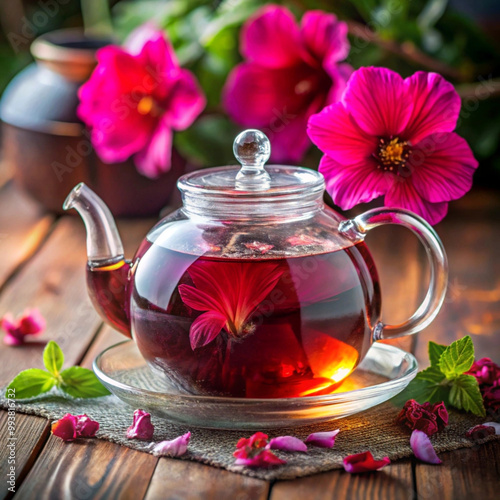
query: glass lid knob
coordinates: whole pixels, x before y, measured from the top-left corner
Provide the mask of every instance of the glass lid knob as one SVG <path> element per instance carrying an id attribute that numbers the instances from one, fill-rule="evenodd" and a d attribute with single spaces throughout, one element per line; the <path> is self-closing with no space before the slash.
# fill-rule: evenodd
<path id="1" fill-rule="evenodd" d="M 242 166 L 235 178 L 235 188 L 238 190 L 253 191 L 257 191 L 269 189 L 271 179 L 264 166 L 270 155 L 271 149 L 269 140 L 265 134 L 255 129 L 249 129 L 240 133 L 236 138 L 233 145 L 233 151 L 236 158 Z"/>

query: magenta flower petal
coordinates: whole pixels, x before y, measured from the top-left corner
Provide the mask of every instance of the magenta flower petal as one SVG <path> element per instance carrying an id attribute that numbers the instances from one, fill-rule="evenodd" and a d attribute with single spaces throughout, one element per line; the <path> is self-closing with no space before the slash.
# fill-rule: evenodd
<path id="1" fill-rule="evenodd" d="M 402 135 L 413 144 L 417 144 L 426 137 L 431 134 L 443 132 L 452 132 L 455 128 L 460 111 L 461 100 L 453 85 L 437 74 L 419 71 L 404 81 L 408 91 L 408 98 L 413 104 L 412 114 Z"/>
<path id="2" fill-rule="evenodd" d="M 264 449 L 254 456 L 246 458 L 236 458 L 234 465 L 241 465 L 249 467 L 261 467 L 263 468 L 286 464 L 286 461 L 281 459 L 275 455 L 268 449 Z"/>
<path id="3" fill-rule="evenodd" d="M 56 436 L 66 441 L 74 441 L 77 437 L 77 424 L 78 418 L 68 413 L 62 417 L 62 418 L 55 422 L 51 426 L 51 433 Z"/>
<path id="4" fill-rule="evenodd" d="M 269 449 L 276 449 L 284 451 L 291 451 L 306 452 L 307 448 L 306 444 L 301 440 L 295 437 L 291 436 L 280 436 L 270 440 L 269 445 Z"/>
<path id="5" fill-rule="evenodd" d="M 46 322 L 44 318 L 38 309 L 28 309 L 24 311 L 22 318 L 20 318 L 19 325 L 20 332 L 24 335 L 33 335 L 41 333 L 46 327 Z"/>
<path id="6" fill-rule="evenodd" d="M 169 125 L 163 120 L 158 126 L 151 137 L 149 143 L 140 151 L 135 156 L 135 161 L 139 172 L 150 178 L 158 177 L 160 174 L 169 170 L 171 165 L 171 150 L 173 134 Z"/>
<path id="7" fill-rule="evenodd" d="M 478 380 L 479 385 L 492 385 L 498 380 L 500 380 L 500 366 L 495 363 L 489 358 L 486 357 L 479 360 L 475 361 L 469 371 L 465 373 L 475 376 L 474 377 Z"/>
<path id="8" fill-rule="evenodd" d="M 414 212 L 424 218 L 431 224 L 436 224 L 444 218 L 448 209 L 448 202 L 438 203 L 431 203 L 422 198 L 410 181 L 399 180 L 394 182 L 392 186 L 387 193 L 385 197 L 385 205 L 390 207 L 403 208 Z"/>
<path id="9" fill-rule="evenodd" d="M 163 37 L 163 33 L 154 21 L 150 20 L 135 28 L 127 37 L 124 43 L 124 48 L 129 52 L 133 54 L 139 54 L 143 48 L 146 42 L 159 36 Z"/>
<path id="10" fill-rule="evenodd" d="M 274 68 L 290 66 L 300 60 L 299 29 L 293 16 L 286 8 L 275 5 L 270 5 L 263 8 L 244 25 L 241 37 L 241 53 L 246 59 L 257 62 L 261 65 Z"/>
<path id="11" fill-rule="evenodd" d="M 133 423 L 127 430 L 126 435 L 128 439 L 137 439 L 148 440 L 152 439 L 154 432 L 154 427 L 151 422 L 151 418 L 150 414 L 140 409 L 134 410 Z"/>
<path id="12" fill-rule="evenodd" d="M 99 428 L 99 423 L 93 420 L 85 414 L 76 416 L 77 421 L 76 424 L 76 428 L 77 436 L 86 438 L 95 437 L 96 433 Z"/>
<path id="13" fill-rule="evenodd" d="M 193 350 L 197 348 L 202 347 L 213 341 L 220 333 L 227 321 L 226 317 L 222 314 L 216 311 L 208 311 L 196 318 L 192 324 L 190 330 L 190 343 Z"/>
<path id="14" fill-rule="evenodd" d="M 46 326 L 45 320 L 38 309 L 26 309 L 22 316 L 16 320 L 11 313 L 5 314 L 3 318 L 0 319 L 0 326 L 6 333 L 3 340 L 6 345 L 13 346 L 18 346 L 24 344 L 27 335 L 34 335 L 42 333 Z"/>
<path id="15" fill-rule="evenodd" d="M 472 179 L 478 163 L 466 141 L 455 133 L 442 133 L 428 136 L 421 142 L 412 148 L 412 152 L 408 164 L 413 173 L 411 180 L 417 192 L 425 199 L 430 202 L 435 203 L 453 200 L 459 198 L 469 191 L 472 186 Z"/>
<path id="16" fill-rule="evenodd" d="M 192 433 L 188 432 L 187 433 L 176 438 L 172 440 L 166 440 L 159 443 L 153 446 L 152 450 L 152 454 L 156 456 L 163 456 L 178 457 L 184 455 L 187 451 L 188 446 L 190 439 Z"/>
<path id="17" fill-rule="evenodd" d="M 377 68 L 373 67 L 367 68 L 363 67 L 353 73 L 350 79 L 342 100 L 344 105 L 348 108 L 356 123 L 368 134 L 380 137 L 389 137 L 398 135 L 405 129 L 413 109 L 413 103 L 408 97 L 404 82 L 400 75 L 386 68 Z"/>
<path id="18" fill-rule="evenodd" d="M 350 473 L 361 473 L 375 471 L 379 470 L 385 466 L 390 464 L 390 461 L 388 457 L 385 457 L 380 460 L 375 460 L 371 452 L 367 451 L 361 453 L 348 456 L 343 459 L 343 465 L 345 470 Z"/>
<path id="19" fill-rule="evenodd" d="M 418 459 L 427 463 L 436 464 L 442 463 L 438 457 L 434 449 L 428 436 L 422 431 L 418 430 L 414 430 L 410 438 L 410 444 L 414 454 Z"/>
<path id="20" fill-rule="evenodd" d="M 350 165 L 365 162 L 370 158 L 378 143 L 378 138 L 365 133 L 359 128 L 341 103 L 336 103 L 326 108 L 321 112 L 310 117 L 308 124 L 308 134 L 314 144 L 322 151 L 337 162 L 343 165 Z"/>
<path id="21" fill-rule="evenodd" d="M 321 63 L 324 61 L 328 64 L 337 62 L 346 58 L 349 52 L 349 43 L 347 39 L 347 34 L 348 28 L 346 22 L 339 22 L 334 14 L 327 13 L 320 11 L 309 11 L 304 14 L 301 23 L 302 28 L 301 33 L 303 38 L 304 44 L 312 56 Z"/>
<path id="22" fill-rule="evenodd" d="M 365 203 L 370 201 L 385 193 L 389 187 L 390 178 L 375 167 L 373 159 L 367 159 L 363 162 L 345 166 L 338 163 L 326 155 L 321 159 L 319 170 L 325 177 L 327 191 L 332 197 L 335 204 L 339 206 L 344 210 L 348 210 L 359 203 Z"/>
<path id="23" fill-rule="evenodd" d="M 339 432 L 340 432 L 338 428 L 337 430 L 324 432 L 319 432 L 310 434 L 304 442 L 313 446 L 325 448 L 331 448 L 334 446 L 336 437 Z"/>

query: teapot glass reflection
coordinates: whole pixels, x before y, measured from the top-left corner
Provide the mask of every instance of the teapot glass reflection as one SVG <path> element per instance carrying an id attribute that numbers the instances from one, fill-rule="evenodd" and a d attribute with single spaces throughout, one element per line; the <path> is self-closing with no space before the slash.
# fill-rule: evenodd
<path id="1" fill-rule="evenodd" d="M 248 130 L 237 136 L 233 150 L 242 167 L 222 167 L 202 170 L 184 176 L 177 182 L 183 198 L 183 207 L 165 218 L 151 229 L 132 260 L 125 260 L 122 244 L 111 214 L 102 201 L 84 183 L 76 186 L 66 200 L 64 208 L 78 210 L 87 228 L 87 283 L 92 302 L 105 321 L 135 341 L 140 352 L 152 369 L 163 374 L 170 385 L 185 393 L 253 398 L 283 398 L 330 394 L 358 365 L 374 341 L 417 332 L 429 324 L 437 313 L 443 301 L 447 282 L 447 263 L 442 244 L 433 230 L 423 219 L 405 210 L 385 208 L 374 209 L 348 221 L 323 203 L 324 179 L 318 172 L 299 167 L 264 166 L 270 154 L 269 140 L 260 131 Z M 383 224 L 400 224 L 412 230 L 425 246 L 430 263 L 430 286 L 423 303 L 409 320 L 399 325 L 387 325 L 381 322 L 381 296 L 376 268 L 364 240 L 367 230 Z"/>

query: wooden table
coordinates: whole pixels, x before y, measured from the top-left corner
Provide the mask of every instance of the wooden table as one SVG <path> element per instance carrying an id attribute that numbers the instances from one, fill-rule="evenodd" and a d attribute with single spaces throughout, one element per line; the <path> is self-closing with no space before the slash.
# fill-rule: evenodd
<path id="1" fill-rule="evenodd" d="M 152 456 L 102 440 L 89 440 L 67 444 L 50 435 L 49 422 L 43 418 L 16 414 L 16 499 L 87 499 L 91 498 L 170 499 L 192 498 L 285 500 L 378 498 L 419 499 L 494 498 L 500 489 L 500 445 L 496 443 L 442 454 L 443 466 L 426 465 L 410 459 L 397 462 L 378 473 L 352 476 L 339 470 L 290 481 L 267 482 L 196 463 Z M 40 340 L 21 348 L 0 347 L 0 383 L 5 384 L 21 369 L 43 366 L 41 356 L 46 340 L 55 339 L 66 354 L 66 363 L 90 367 L 93 359 L 101 349 L 123 339 L 120 335 L 102 323 L 90 305 L 85 288 L 85 236 L 82 221 L 76 217 L 56 218 L 43 212 L 37 204 L 16 189 L 10 180 L 0 180 L 0 317 L 8 311 L 18 314 L 26 307 L 38 307 L 47 320 L 48 328 Z M 414 350 L 422 365 L 426 364 L 426 343 L 430 339 L 446 344 L 469 332 L 473 337 L 478 357 L 489 356 L 500 362 L 500 306 L 500 194 L 477 190 L 453 205 L 449 217 L 436 228 L 448 251 L 451 275 L 447 300 L 437 320 L 417 338 L 400 340 L 397 345 Z M 421 299 L 427 278 L 422 251 L 414 237 L 401 228 L 391 227 L 375 231 L 367 237 L 381 273 L 385 321 L 395 322 L 406 318 Z M 136 220 L 119 222 L 127 253 L 131 255 L 153 221 Z M 1 470 L 0 496 L 5 498 L 7 465 L 5 448 L 7 413 L 0 412 Z"/>

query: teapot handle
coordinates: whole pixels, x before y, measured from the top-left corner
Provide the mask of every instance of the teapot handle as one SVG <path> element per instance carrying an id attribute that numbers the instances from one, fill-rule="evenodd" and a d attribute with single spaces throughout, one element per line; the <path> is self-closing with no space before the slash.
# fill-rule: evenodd
<path id="1" fill-rule="evenodd" d="M 437 315 L 444 301 L 448 280 L 448 268 L 447 257 L 442 243 L 433 228 L 423 219 L 417 215 L 407 210 L 392 208 L 376 208 L 368 211 L 352 219 L 344 221 L 339 225 L 339 231 L 350 239 L 355 240 L 363 240 L 368 231 L 379 226 L 387 224 L 402 225 L 415 233 L 425 248 L 430 265 L 430 279 L 429 288 L 423 301 L 415 313 L 406 321 L 397 325 L 389 325 L 379 322 L 374 326 L 373 340 L 377 340 L 393 338 L 416 333 L 429 325 Z"/>

